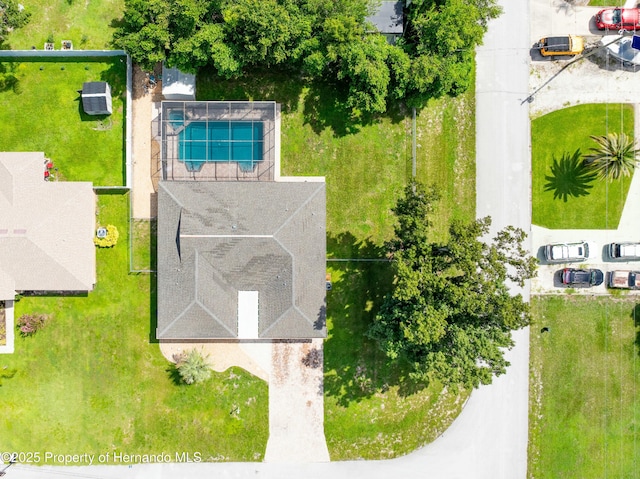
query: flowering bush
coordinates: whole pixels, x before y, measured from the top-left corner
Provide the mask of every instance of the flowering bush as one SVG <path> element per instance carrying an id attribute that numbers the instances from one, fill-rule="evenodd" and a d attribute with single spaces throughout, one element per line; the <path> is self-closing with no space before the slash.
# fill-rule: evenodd
<path id="1" fill-rule="evenodd" d="M 108 225 L 103 229 L 106 229 L 106 234 L 102 238 L 97 235 L 94 239 L 94 243 L 99 247 L 103 248 L 107 248 L 112 247 L 116 245 L 119 237 L 118 229 L 113 225 Z"/>
<path id="2" fill-rule="evenodd" d="M 45 326 L 49 316 L 42 314 L 23 314 L 17 321 L 17 326 L 23 336 L 30 336 L 34 334 Z"/>

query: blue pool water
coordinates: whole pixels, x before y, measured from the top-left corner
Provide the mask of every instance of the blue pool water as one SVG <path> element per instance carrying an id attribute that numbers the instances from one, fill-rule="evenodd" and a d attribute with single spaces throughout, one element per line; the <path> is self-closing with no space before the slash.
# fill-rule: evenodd
<path id="1" fill-rule="evenodd" d="M 185 163 L 186 168 L 190 171 L 199 171 L 206 162 L 237 162 L 242 171 L 252 171 L 255 165 L 263 159 L 263 122 L 235 121 L 188 121 L 185 126 L 180 112 L 171 112 L 169 118 L 174 128 L 179 131 L 179 160 Z M 184 125 L 183 130 L 179 129 Z"/>

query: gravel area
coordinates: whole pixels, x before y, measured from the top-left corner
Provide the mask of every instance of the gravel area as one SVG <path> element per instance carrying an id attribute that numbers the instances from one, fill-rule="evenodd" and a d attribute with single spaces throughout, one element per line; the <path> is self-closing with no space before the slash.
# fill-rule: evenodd
<path id="1" fill-rule="evenodd" d="M 157 172 L 157 159 L 152 154 L 152 150 L 160 150 L 153 146 L 151 128 L 152 121 L 153 101 L 160 101 L 161 83 L 157 82 L 155 88 L 150 88 L 147 74 L 141 70 L 139 66 L 134 65 L 133 78 L 132 112 L 133 116 L 132 134 L 133 178 L 132 198 L 133 206 L 133 217 L 140 219 L 152 218 L 157 216 L 157 205 L 155 196 L 156 186 L 152 181 L 152 172 Z"/>

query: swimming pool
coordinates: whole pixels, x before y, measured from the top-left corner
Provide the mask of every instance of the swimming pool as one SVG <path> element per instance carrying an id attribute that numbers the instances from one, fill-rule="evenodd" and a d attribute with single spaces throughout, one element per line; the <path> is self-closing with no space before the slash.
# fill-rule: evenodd
<path id="1" fill-rule="evenodd" d="M 252 171 L 255 165 L 263 159 L 263 122 L 247 121 L 204 121 L 196 120 L 184 121 L 180 112 L 171 112 L 170 121 L 174 130 L 178 132 L 178 160 L 184 163 L 188 171 L 199 171 L 205 163 L 214 162 L 237 162 L 242 171 Z"/>

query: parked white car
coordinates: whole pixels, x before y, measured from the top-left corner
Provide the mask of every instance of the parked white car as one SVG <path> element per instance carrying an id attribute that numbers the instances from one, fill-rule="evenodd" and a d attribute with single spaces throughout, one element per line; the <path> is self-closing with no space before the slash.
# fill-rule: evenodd
<path id="1" fill-rule="evenodd" d="M 621 242 L 619 243 L 612 243 L 608 245 L 608 251 L 610 258 L 618 260 L 640 260 L 640 243 L 630 242 Z"/>
<path id="2" fill-rule="evenodd" d="M 631 36 L 613 35 L 602 36 L 600 41 L 601 45 L 605 46 L 610 55 L 628 65 L 640 65 L 640 51 L 632 47 L 633 39 Z"/>
<path id="3" fill-rule="evenodd" d="M 578 241 L 580 242 L 562 243 L 557 243 L 546 245 L 544 249 L 544 255 L 547 262 L 557 263 L 568 262 L 574 262 L 586 260 L 590 257 L 590 252 L 595 251 L 595 247 L 593 244 L 586 241 Z"/>

